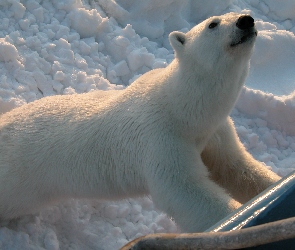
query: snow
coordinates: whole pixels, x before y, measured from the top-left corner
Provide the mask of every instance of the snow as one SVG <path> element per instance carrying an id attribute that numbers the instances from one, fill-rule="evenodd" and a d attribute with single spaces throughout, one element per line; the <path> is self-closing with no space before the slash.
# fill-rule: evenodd
<path id="1" fill-rule="evenodd" d="M 149 70 L 166 66 L 173 58 L 173 52 L 168 41 L 168 34 L 174 30 L 186 31 L 207 17 L 233 11 L 251 14 L 255 19 L 259 31 L 254 53 L 251 62 L 251 69 L 246 84 L 232 114 L 239 135 L 243 143 L 255 157 L 282 177 L 295 169 L 295 42 L 295 2 L 290 0 L 281 1 L 245 0 L 208 1 L 192 0 L 62 0 L 43 1 L 39 0 L 0 0 L 0 114 L 27 103 L 48 95 L 81 93 L 99 89 L 104 90 L 121 89 Z M 69 200 L 45 209 L 39 213 L 1 224 L 0 231 L 0 249 L 117 249 L 136 237 L 150 233 L 180 231 L 172 220 L 155 208 L 152 200 L 147 197 L 113 202 L 94 200 Z"/>
<path id="2" fill-rule="evenodd" d="M 266 23 L 258 22 L 259 35 L 256 44 L 252 60 L 252 67 L 247 81 L 247 85 L 252 88 L 257 88 L 278 95 L 289 95 L 294 89 L 295 85 L 294 81 L 295 73 L 290 65 L 295 65 L 295 36 L 293 32 L 289 32 L 285 30 L 278 30 Z M 275 62 L 277 63 L 270 63 Z"/>

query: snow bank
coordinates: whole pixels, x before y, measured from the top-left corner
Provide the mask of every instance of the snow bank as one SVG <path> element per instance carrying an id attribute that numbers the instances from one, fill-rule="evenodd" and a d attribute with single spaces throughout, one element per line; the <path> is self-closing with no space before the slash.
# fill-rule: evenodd
<path id="1" fill-rule="evenodd" d="M 154 68 L 165 67 L 173 58 L 173 52 L 168 42 L 168 33 L 173 30 L 186 31 L 194 25 L 210 16 L 232 11 L 251 14 L 257 21 L 259 32 L 251 64 L 250 75 L 232 116 L 242 141 L 252 154 L 282 176 L 295 169 L 295 134 L 294 87 L 295 19 L 294 2 L 285 0 L 283 4 L 278 1 L 246 0 L 207 1 L 193 0 L 167 0 L 163 1 L 147 0 L 54 0 L 50 1 L 30 0 L 1 0 L 0 8 L 0 114 L 8 111 L 13 108 L 49 95 L 81 93 L 99 89 L 103 90 L 122 89 L 140 75 Z M 174 222 L 156 209 L 150 199 L 148 197 L 114 202 L 79 200 L 70 200 L 48 208 L 35 215 L 27 216 L 0 227 L 0 249 L 116 249 L 136 237 L 149 233 L 178 231 Z"/>
<path id="2" fill-rule="evenodd" d="M 294 13 L 295 7 L 295 2 L 291 0 L 285 0 L 283 3 L 283 4 L 275 0 L 267 0 L 269 1 L 264 1 L 261 3 L 260 3 L 264 12 L 268 14 L 275 19 L 280 20 L 286 20 L 295 19 L 295 11 Z"/>
<path id="3" fill-rule="evenodd" d="M 241 112 L 257 117 L 261 118 L 268 122 L 270 127 L 276 129 L 283 131 L 288 134 L 295 136 L 295 92 L 289 95 L 280 97 L 276 96 L 271 93 L 267 93 L 257 90 L 249 89 L 245 87 L 244 88 L 236 105 L 236 106 Z"/>
<path id="4" fill-rule="evenodd" d="M 130 240 L 150 233 L 179 232 L 174 222 L 161 213 L 156 210 L 149 197 L 135 199 L 130 199 L 126 201 L 113 202 L 84 200 L 76 200 L 72 199 L 55 206 L 45 209 L 37 216 L 25 216 L 21 219 L 10 222 L 10 224 L 0 228 L 0 249 L 25 249 L 46 249 L 50 250 L 67 249 L 117 249 L 125 244 Z"/>
<path id="5" fill-rule="evenodd" d="M 277 30 L 275 26 L 258 20 L 257 24 L 259 31 L 253 55 L 251 59 L 251 68 L 249 76 L 247 80 L 246 85 L 252 88 L 261 90 L 279 95 L 287 95 L 294 91 L 295 87 L 295 71 L 291 65 L 295 65 L 295 37 L 294 33 L 284 30 Z"/>

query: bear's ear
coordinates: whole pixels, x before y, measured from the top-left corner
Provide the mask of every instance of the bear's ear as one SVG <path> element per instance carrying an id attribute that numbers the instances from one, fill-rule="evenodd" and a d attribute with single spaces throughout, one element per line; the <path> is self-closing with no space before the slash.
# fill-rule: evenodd
<path id="1" fill-rule="evenodd" d="M 184 33 L 176 31 L 175 31 L 171 33 L 170 32 L 169 38 L 171 45 L 176 52 L 178 52 L 183 49 L 184 46 L 186 42 L 186 37 Z"/>

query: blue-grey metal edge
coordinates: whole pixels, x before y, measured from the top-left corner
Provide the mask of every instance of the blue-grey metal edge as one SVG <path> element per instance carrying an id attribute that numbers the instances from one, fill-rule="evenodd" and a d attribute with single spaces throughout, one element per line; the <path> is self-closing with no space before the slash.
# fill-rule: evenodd
<path id="1" fill-rule="evenodd" d="M 207 232 L 216 232 L 236 230 L 257 225 L 288 218 L 295 217 L 295 171 L 290 174 L 276 183 L 260 194 L 242 206 L 237 210 L 207 230 Z M 248 249 L 258 249 L 260 250 L 265 249 L 270 250 L 274 249 L 276 250 L 281 249 L 288 250 L 295 249 L 295 239 L 291 239 L 278 242 L 276 242 L 257 247 L 247 248 Z"/>

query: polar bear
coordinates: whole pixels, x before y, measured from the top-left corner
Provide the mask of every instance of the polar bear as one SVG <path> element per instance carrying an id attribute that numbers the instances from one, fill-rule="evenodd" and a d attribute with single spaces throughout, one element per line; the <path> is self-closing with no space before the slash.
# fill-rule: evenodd
<path id="1" fill-rule="evenodd" d="M 77 95 L 47 97 L 20 107 L 2 115 L 0 121 L 0 219 L 8 219 L 39 211 L 43 207 L 67 198 L 86 198 L 117 199 L 150 194 L 157 207 L 172 217 L 185 232 L 195 232 L 204 230 L 277 181 L 279 177 L 253 158 L 245 149 L 239 139 L 229 115 L 237 99 L 248 72 L 249 62 L 257 33 L 252 16 L 233 13 L 207 19 L 186 33 L 172 32 L 168 38 L 175 52 L 175 58 L 166 68 L 153 70 L 143 75 L 124 90 L 112 91 L 98 91 Z"/>

